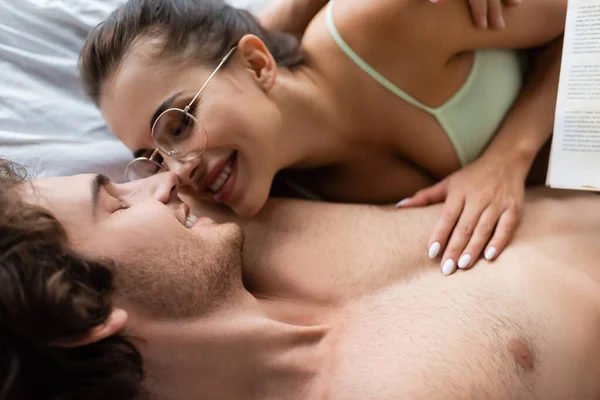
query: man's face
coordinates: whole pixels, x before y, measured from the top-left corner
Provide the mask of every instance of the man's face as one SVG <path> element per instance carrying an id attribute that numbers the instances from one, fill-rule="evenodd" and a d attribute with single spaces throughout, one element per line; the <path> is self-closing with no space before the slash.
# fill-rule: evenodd
<path id="1" fill-rule="evenodd" d="M 184 318 L 196 315 L 217 305 L 234 282 L 241 280 L 241 252 L 243 236 L 238 226 L 233 224 L 218 224 L 207 218 L 200 218 L 192 225 L 194 218 L 189 218 L 189 207 L 180 201 L 177 195 L 177 180 L 173 174 L 163 173 L 148 179 L 124 184 L 113 184 L 102 176 L 85 175 L 37 180 L 25 191 L 28 200 L 49 210 L 64 226 L 74 250 L 88 258 L 114 261 L 117 293 L 127 307 L 133 307 L 154 317 Z"/>

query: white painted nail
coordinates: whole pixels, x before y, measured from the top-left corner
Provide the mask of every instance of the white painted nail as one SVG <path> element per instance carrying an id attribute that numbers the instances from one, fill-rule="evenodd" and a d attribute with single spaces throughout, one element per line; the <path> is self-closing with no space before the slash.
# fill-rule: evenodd
<path id="1" fill-rule="evenodd" d="M 430 247 L 428 253 L 428 257 L 433 260 L 434 259 L 437 257 L 441 249 L 441 244 L 438 242 L 434 242 Z"/>
<path id="2" fill-rule="evenodd" d="M 410 198 L 406 198 L 402 200 L 395 204 L 397 205 L 394 206 L 398 207 L 401 207 L 402 206 L 410 201 Z"/>
<path id="3" fill-rule="evenodd" d="M 471 255 L 467 254 L 465 254 L 461 256 L 458 261 L 458 268 L 463 269 L 469 266 L 471 262 Z"/>
<path id="4" fill-rule="evenodd" d="M 442 270 L 443 274 L 447 276 L 451 274 L 455 271 L 455 264 L 454 260 L 450 259 L 448 259 L 443 263 L 442 268 Z"/>
<path id="5" fill-rule="evenodd" d="M 484 257 L 485 255 L 486 260 L 492 260 L 495 256 L 497 251 L 496 247 L 492 246 L 486 250 Z"/>

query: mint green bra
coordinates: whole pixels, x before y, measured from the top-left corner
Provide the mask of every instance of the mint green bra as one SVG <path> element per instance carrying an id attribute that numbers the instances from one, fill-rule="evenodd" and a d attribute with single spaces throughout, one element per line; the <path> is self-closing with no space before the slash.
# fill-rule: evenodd
<path id="1" fill-rule="evenodd" d="M 444 104 L 436 108 L 428 107 L 407 94 L 361 59 L 343 39 L 334 24 L 332 11 L 335 0 L 331 0 L 327 5 L 326 19 L 329 32 L 342 51 L 359 67 L 384 87 L 408 103 L 431 114 L 443 128 L 450 139 L 463 166 L 478 158 L 497 131 L 507 113 L 519 95 L 523 83 L 526 70 L 526 59 L 522 51 L 506 50 L 484 50 L 476 51 L 471 72 L 461 88 Z"/>

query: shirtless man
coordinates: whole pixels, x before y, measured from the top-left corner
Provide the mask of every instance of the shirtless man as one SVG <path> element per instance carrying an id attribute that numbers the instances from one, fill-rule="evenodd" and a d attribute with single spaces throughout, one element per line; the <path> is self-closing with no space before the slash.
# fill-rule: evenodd
<path id="1" fill-rule="evenodd" d="M 5 180 L 0 191 L 0 243 L 0 351 L 11 349 L 20 366 L 13 375 L 2 372 L 4 394 L 33 393 L 30 398 L 55 398 L 62 391 L 77 399 L 133 398 L 131 393 L 143 387 L 151 399 L 187 400 L 204 399 L 348 399 L 494 399 L 595 400 L 600 397 L 600 198 L 594 195 L 530 193 L 522 223 L 512 243 L 495 262 L 478 261 L 472 270 L 444 277 L 422 249 L 440 208 L 409 210 L 275 200 L 253 221 L 237 220 L 246 232 L 242 266 L 242 232 L 236 224 L 191 217 L 187 206 L 178 200 L 175 176 L 164 173 L 142 181 L 119 185 L 94 176 L 55 178 L 9 188 Z M 23 200 L 46 208 L 66 229 L 68 243 L 55 236 L 39 235 L 48 246 L 39 265 L 28 265 L 26 234 L 10 244 L 9 235 L 15 239 L 15 215 L 22 221 L 36 221 L 28 206 L 15 207 L 17 191 Z M 10 288 L 32 286 L 21 291 L 22 298 L 36 294 L 35 273 L 46 268 L 55 268 L 41 280 L 52 303 L 42 296 L 14 312 Z M 226 215 L 221 210 L 193 204 L 191 214 L 212 216 L 219 221 Z M 92 289 L 107 268 L 113 272 L 116 288 Z M 69 269 L 51 265 L 49 255 L 67 248 Z M 134 345 L 120 358 L 101 346 L 120 341 Z M 73 309 L 80 315 L 95 315 L 78 325 L 60 320 Z M 134 373 L 140 356 L 143 361 L 144 380 Z M 52 220 L 46 215 L 37 225 L 42 233 Z M 117 359 L 109 369 L 103 369 L 111 358 Z M 87 268 L 73 268 L 82 259 Z"/>

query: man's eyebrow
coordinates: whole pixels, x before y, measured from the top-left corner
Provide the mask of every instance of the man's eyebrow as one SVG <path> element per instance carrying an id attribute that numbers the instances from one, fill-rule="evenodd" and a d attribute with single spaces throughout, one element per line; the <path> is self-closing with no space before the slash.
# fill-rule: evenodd
<path id="1" fill-rule="evenodd" d="M 169 108 L 176 99 L 176 98 L 180 96 L 183 92 L 180 92 L 176 93 L 167 99 L 157 108 L 150 121 L 150 128 L 152 129 L 153 126 L 155 122 L 161 114 Z"/>
<path id="2" fill-rule="evenodd" d="M 111 181 L 106 175 L 101 174 L 97 174 L 91 182 L 91 191 L 93 208 L 91 209 L 94 215 L 98 204 L 99 196 L 101 189 Z"/>

